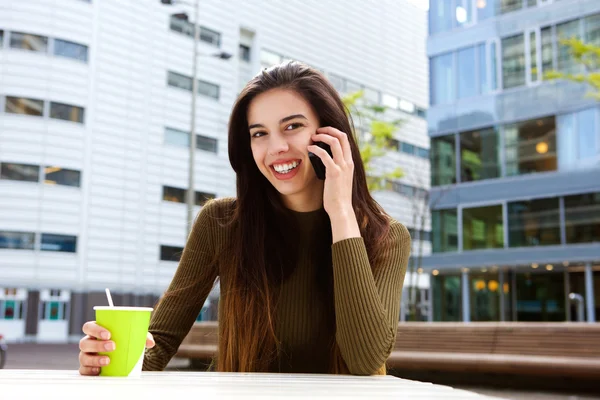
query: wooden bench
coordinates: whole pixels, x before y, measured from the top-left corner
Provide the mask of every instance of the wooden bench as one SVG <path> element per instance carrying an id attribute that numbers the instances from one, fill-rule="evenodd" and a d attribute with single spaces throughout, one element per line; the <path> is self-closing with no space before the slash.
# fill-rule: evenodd
<path id="1" fill-rule="evenodd" d="M 442 371 L 511 374 L 519 375 L 569 377 L 579 379 L 600 379 L 600 324 L 576 323 L 514 323 L 510 322 L 468 323 L 444 323 L 408 322 L 399 324 L 394 348 L 387 362 L 388 369 L 428 371 Z M 202 322 L 195 324 L 181 345 L 176 357 L 209 360 L 217 353 L 217 322 Z"/>

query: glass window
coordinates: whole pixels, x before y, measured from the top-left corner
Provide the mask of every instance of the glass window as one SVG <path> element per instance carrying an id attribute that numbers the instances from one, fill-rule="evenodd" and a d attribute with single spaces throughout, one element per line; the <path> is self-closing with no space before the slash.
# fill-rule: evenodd
<path id="1" fill-rule="evenodd" d="M 218 32 L 205 27 L 200 27 L 200 40 L 216 47 L 220 47 L 221 43 L 221 34 Z"/>
<path id="2" fill-rule="evenodd" d="M 461 175 L 461 181 L 464 182 L 495 178 L 500 177 L 500 157 L 499 136 L 496 128 L 488 128 L 479 130 L 460 133 Z"/>
<path id="3" fill-rule="evenodd" d="M 200 80 L 198 80 L 198 94 L 199 94 L 216 99 L 219 99 L 220 92 L 220 88 L 218 85 L 208 82 Z"/>
<path id="4" fill-rule="evenodd" d="M 418 147 L 417 150 L 417 156 L 425 159 L 429 159 L 429 150 L 427 149 Z"/>
<path id="5" fill-rule="evenodd" d="M 401 151 L 408 154 L 413 155 L 415 154 L 415 149 L 416 147 L 414 145 L 403 142 L 402 143 Z"/>
<path id="6" fill-rule="evenodd" d="M 542 68 L 542 72 L 540 76 L 543 78 L 543 75 L 553 69 L 553 42 L 552 27 L 547 27 L 542 29 L 541 30 L 541 50 Z"/>
<path id="7" fill-rule="evenodd" d="M 530 57 L 530 82 L 534 82 L 538 81 L 538 76 L 537 53 L 537 32 L 530 32 L 529 35 Z"/>
<path id="8" fill-rule="evenodd" d="M 497 52 L 497 46 L 496 42 L 490 42 L 490 60 L 491 86 L 491 90 L 494 91 L 498 89 L 498 75 Z"/>
<path id="9" fill-rule="evenodd" d="M 175 129 L 166 127 L 165 130 L 164 142 L 167 144 L 185 147 L 189 147 L 189 134 L 188 132 Z"/>
<path id="10" fill-rule="evenodd" d="M 42 314 L 44 320 L 62 320 L 66 319 L 65 311 L 66 307 L 66 303 L 62 301 L 44 301 L 43 306 Z"/>
<path id="11" fill-rule="evenodd" d="M 448 53 L 430 58 L 431 81 L 430 84 L 431 101 L 432 105 L 450 103 L 454 101 L 455 97 L 454 84 L 455 86 L 455 76 L 453 62 L 453 53 Z"/>
<path id="12" fill-rule="evenodd" d="M 400 147 L 400 141 L 394 138 L 390 138 L 388 141 L 388 148 L 398 151 Z"/>
<path id="13" fill-rule="evenodd" d="M 52 166 L 47 166 L 45 169 L 45 178 L 44 183 L 49 184 L 54 184 L 70 186 L 76 187 L 80 187 L 80 171 L 68 169 Z"/>
<path id="14" fill-rule="evenodd" d="M 454 321 L 462 321 L 462 300 L 461 275 L 437 275 L 432 278 L 432 288 L 433 306 L 434 320 L 443 322 Z"/>
<path id="15" fill-rule="evenodd" d="M 4 31 L 2 30 L 0 30 L 0 48 L 4 47 L 3 46 L 4 35 Z"/>
<path id="16" fill-rule="evenodd" d="M 593 107 L 579 111 L 558 116 L 558 161 L 560 170 L 567 170 L 579 167 L 587 166 L 594 162 L 600 153 L 600 139 L 598 135 L 598 131 L 600 124 L 600 108 Z"/>
<path id="17" fill-rule="evenodd" d="M 181 203 L 186 203 L 186 189 L 176 188 L 175 187 L 163 186 L 163 200 L 166 201 Z"/>
<path id="18" fill-rule="evenodd" d="M 270 66 L 278 64 L 282 62 L 282 56 L 276 53 L 266 50 L 262 49 L 260 53 L 261 66 L 269 68 Z"/>
<path id="19" fill-rule="evenodd" d="M 511 176 L 538 172 L 553 171 L 557 169 L 556 142 L 556 126 L 555 117 L 547 117 L 508 125 L 504 127 L 505 143 L 506 175 Z"/>
<path id="20" fill-rule="evenodd" d="M 47 37 L 29 34 L 18 32 L 11 32 L 10 37 L 10 47 L 13 48 L 41 52 L 47 52 L 48 46 L 48 39 Z"/>
<path id="21" fill-rule="evenodd" d="M 494 248 L 500 248 L 504 247 L 504 241 L 503 218 L 502 205 L 489 206 L 474 208 L 467 208 L 463 209 L 462 217 L 463 221 L 463 250 L 470 250 Z"/>
<path id="22" fill-rule="evenodd" d="M 500 0 L 500 13 L 502 14 L 515 11 L 523 8 L 523 0 Z"/>
<path id="23" fill-rule="evenodd" d="M 415 112 L 415 106 L 413 103 L 403 99 L 400 99 L 399 102 L 399 109 L 407 113 L 411 114 Z"/>
<path id="24" fill-rule="evenodd" d="M 477 13 L 477 17 L 478 21 L 482 21 L 489 18 L 493 17 L 497 14 L 498 10 L 498 0 L 476 0 Z"/>
<path id="25" fill-rule="evenodd" d="M 343 93 L 345 90 L 345 83 L 343 78 L 334 74 L 329 73 L 328 76 L 329 81 L 338 92 Z"/>
<path id="26" fill-rule="evenodd" d="M 457 79 L 458 93 L 458 99 L 475 96 L 477 94 L 476 79 L 476 73 L 475 66 L 476 68 L 475 47 L 468 47 L 457 52 L 457 75 L 461 79 Z"/>
<path id="27" fill-rule="evenodd" d="M 35 233 L 31 232 L 0 231 L 0 249 L 22 249 L 33 250 L 35 241 Z"/>
<path id="28" fill-rule="evenodd" d="M 250 47 L 246 45 L 242 44 L 240 44 L 239 47 L 239 58 L 244 61 L 249 62 L 251 61 L 251 54 Z"/>
<path id="29" fill-rule="evenodd" d="M 388 107 L 392 109 L 397 109 L 398 107 L 398 98 L 392 95 L 386 94 L 384 93 L 382 96 L 382 105 L 386 107 Z"/>
<path id="30" fill-rule="evenodd" d="M 470 285 L 470 311 L 471 321 L 475 322 L 484 321 L 500 321 L 500 290 L 504 289 L 499 287 L 499 272 L 471 272 L 468 277 Z"/>
<path id="31" fill-rule="evenodd" d="M 4 300 L 0 300 L 0 320 L 5 319 L 3 320 L 8 320 L 23 319 L 22 311 L 23 313 L 22 301 L 17 300 L 9 298 Z"/>
<path id="32" fill-rule="evenodd" d="M 34 116 L 43 116 L 43 101 L 34 99 L 26 98 L 22 98 L 6 96 L 5 112 L 9 113 L 18 114 L 22 114 Z"/>
<path id="33" fill-rule="evenodd" d="M 478 68 L 477 78 L 478 80 L 478 85 L 477 90 L 479 94 L 486 94 L 491 90 L 487 75 L 486 48 L 485 42 L 477 46 Z"/>
<path id="34" fill-rule="evenodd" d="M 456 162 L 455 139 L 455 135 L 448 135 L 431 139 L 431 150 L 430 148 L 432 186 L 446 185 L 456 183 Z"/>
<path id="35" fill-rule="evenodd" d="M 190 91 L 192 90 L 192 79 L 184 75 L 169 71 L 168 74 L 168 85 L 174 87 Z"/>
<path id="36" fill-rule="evenodd" d="M 434 34 L 451 30 L 453 17 L 452 12 L 452 2 L 447 0 L 431 0 L 429 6 L 429 28 L 430 34 Z"/>
<path id="37" fill-rule="evenodd" d="M 426 110 L 419 107 L 417 107 L 416 110 L 416 115 L 421 118 L 426 118 Z"/>
<path id="38" fill-rule="evenodd" d="M 600 192 L 569 196 L 564 196 L 566 235 L 566 240 L 567 244 L 576 243 L 600 242 Z"/>
<path id="39" fill-rule="evenodd" d="M 199 191 L 195 191 L 195 204 L 199 206 L 202 206 L 209 200 L 216 198 L 216 195 L 212 193 L 203 192 Z"/>
<path id="40" fill-rule="evenodd" d="M 374 89 L 369 88 L 365 87 L 364 90 L 364 98 L 368 103 L 373 104 L 379 104 L 380 102 L 380 92 Z"/>
<path id="41" fill-rule="evenodd" d="M 36 165 L 23 164 L 9 163 L 0 163 L 0 179 L 4 179 L 21 181 L 34 182 L 39 182 L 39 173 L 40 167 Z"/>
<path id="42" fill-rule="evenodd" d="M 525 51 L 524 34 L 518 35 L 502 39 L 502 64 L 503 88 L 506 89 L 521 86 L 525 84 Z"/>
<path id="43" fill-rule="evenodd" d="M 559 198 L 548 198 L 525 201 L 520 201 L 508 203 L 509 247 L 527 247 L 532 246 L 555 245 L 560 244 Z"/>
<path id="44" fill-rule="evenodd" d="M 454 14 L 455 22 L 455 26 L 462 27 L 470 24 L 473 22 L 472 9 L 473 4 L 472 3 L 473 0 L 455 0 L 455 5 L 456 5 Z"/>
<path id="45" fill-rule="evenodd" d="M 346 83 L 345 87 L 346 89 L 346 93 L 355 93 L 359 91 L 363 90 L 363 86 L 355 82 L 348 80 L 346 80 L 345 83 Z"/>
<path id="46" fill-rule="evenodd" d="M 183 251 L 183 247 L 161 245 L 160 248 L 160 260 L 167 261 L 176 261 L 176 262 L 180 261 L 181 256 Z"/>
<path id="47" fill-rule="evenodd" d="M 51 102 L 50 105 L 50 118 L 80 123 L 84 123 L 84 109 L 81 107 L 66 104 Z"/>
<path id="48" fill-rule="evenodd" d="M 433 233 L 432 250 L 434 253 L 447 252 L 453 252 L 458 250 L 458 238 L 457 209 L 449 209 L 447 210 L 436 210 L 432 211 L 432 235 Z"/>
<path id="49" fill-rule="evenodd" d="M 54 39 L 54 53 L 55 55 L 74 59 L 86 62 L 88 61 L 88 47 L 84 45 L 79 44 L 72 42 L 59 39 Z"/>
<path id="50" fill-rule="evenodd" d="M 535 322 L 556 321 L 565 321 L 566 317 L 565 306 L 565 291 L 564 276 L 563 272 L 545 272 L 541 273 L 535 272 L 516 273 L 516 296 L 517 300 L 516 307 L 518 321 L 531 321 Z"/>
<path id="51" fill-rule="evenodd" d="M 170 24 L 170 30 L 181 33 L 192 38 L 194 38 L 195 24 L 189 21 L 187 14 L 181 13 L 171 15 Z M 200 26 L 200 35 L 199 33 L 200 40 L 216 47 L 220 47 L 221 39 L 221 34 L 218 32 L 205 27 Z"/>
<path id="52" fill-rule="evenodd" d="M 218 143 L 217 139 L 212 138 L 200 135 L 197 135 L 197 141 L 196 145 L 197 149 L 198 149 L 214 153 L 218 153 Z"/>
<path id="53" fill-rule="evenodd" d="M 587 44 L 592 44 L 596 46 L 600 46 L 600 14 L 593 14 L 595 15 L 588 16 L 584 18 L 584 42 Z"/>
<path id="54" fill-rule="evenodd" d="M 44 251 L 50 251 L 65 252 L 76 253 L 77 236 L 66 235 L 52 234 L 42 233 L 41 238 L 41 245 L 40 249 Z"/>
<path id="55" fill-rule="evenodd" d="M 556 25 L 557 47 L 557 69 L 562 72 L 569 73 L 576 73 L 580 72 L 580 67 L 573 56 L 571 55 L 569 47 L 560 43 L 561 38 L 562 39 L 581 38 L 580 31 L 580 19 Z"/>

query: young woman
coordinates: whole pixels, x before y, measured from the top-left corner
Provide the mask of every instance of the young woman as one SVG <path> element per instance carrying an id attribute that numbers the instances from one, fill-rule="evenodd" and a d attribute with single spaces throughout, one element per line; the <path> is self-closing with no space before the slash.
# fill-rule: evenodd
<path id="1" fill-rule="evenodd" d="M 153 313 L 144 364 L 144 370 L 162 370 L 174 355 L 193 324 L 216 279 L 220 280 L 218 353 L 214 366 L 217 371 L 264 372 L 346 373 L 359 375 L 385 374 L 385 362 L 395 343 L 402 289 L 410 248 L 410 235 L 405 227 L 387 215 L 368 193 L 365 171 L 348 114 L 337 92 L 321 73 L 301 63 L 289 62 L 263 71 L 247 84 L 234 105 L 229 124 L 229 158 L 237 177 L 237 197 L 214 200 L 206 204 L 198 215 L 172 282 Z M 82 330 L 87 334 L 80 343 L 80 374 L 95 375 L 108 359 L 95 353 L 115 348 L 108 331 L 89 321 Z M 325 180 L 318 179 L 309 157 L 309 152 L 317 156 L 326 168 Z M 318 141 L 330 145 L 331 155 L 317 145 Z"/>

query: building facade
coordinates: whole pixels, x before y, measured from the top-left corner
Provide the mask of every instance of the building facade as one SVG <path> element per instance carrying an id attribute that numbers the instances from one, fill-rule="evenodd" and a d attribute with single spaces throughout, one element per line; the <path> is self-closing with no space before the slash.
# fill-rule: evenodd
<path id="1" fill-rule="evenodd" d="M 600 311 L 600 104 L 586 95 L 590 88 L 573 82 L 548 80 L 546 74 L 552 70 L 570 73 L 584 73 L 561 40 L 575 37 L 593 45 L 600 46 L 600 2 L 590 0 L 431 0 L 429 13 L 430 107 L 428 114 L 428 131 L 431 138 L 432 187 L 431 193 L 433 254 L 424 261 L 426 271 L 432 274 L 434 321 L 595 321 Z"/>
<path id="2" fill-rule="evenodd" d="M 1 1 L 0 7 L 0 332 L 10 341 L 36 341 L 57 342 L 80 339 L 82 322 L 93 319 L 93 305 L 105 305 L 104 288 L 111 288 L 116 305 L 153 305 L 166 289 L 174 273 L 186 238 L 186 195 L 188 176 L 194 9 L 188 5 L 165 6 L 158 0 L 57 0 Z M 424 112 L 427 104 L 426 12 L 406 0 L 383 2 L 376 7 L 364 7 L 361 2 L 314 1 L 273 3 L 265 1 L 233 1 L 201 0 L 199 10 L 201 27 L 197 73 L 195 184 L 197 212 L 207 198 L 235 195 L 235 178 L 227 157 L 227 123 L 232 104 L 243 85 L 262 68 L 289 58 L 303 61 L 323 71 L 342 94 L 364 89 L 366 102 L 389 106 L 388 118 L 401 118 L 404 122 L 394 141 L 395 150 L 377 163 L 378 169 L 402 167 L 406 176 L 387 185 L 388 189 L 375 195 L 387 211 L 410 228 L 422 254 L 430 252 L 430 222 L 416 223 L 411 211 L 429 189 L 429 143 Z M 427 290 L 429 277 L 424 274 L 419 280 L 409 277 L 406 282 Z M 234 55 L 227 60 L 212 56 L 224 52 Z M 358 121 L 360 134 L 369 130 Z"/>

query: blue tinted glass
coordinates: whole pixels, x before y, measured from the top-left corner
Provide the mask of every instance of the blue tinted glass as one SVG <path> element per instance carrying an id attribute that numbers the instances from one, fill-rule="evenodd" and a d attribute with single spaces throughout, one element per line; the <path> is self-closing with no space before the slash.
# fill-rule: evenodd
<path id="1" fill-rule="evenodd" d="M 457 73 L 458 85 L 458 98 L 465 98 L 474 96 L 477 94 L 476 79 L 475 47 L 471 47 L 458 51 L 457 56 L 458 69 Z"/>
<path id="2" fill-rule="evenodd" d="M 581 160 L 594 157 L 598 154 L 597 147 L 597 132 L 599 128 L 596 119 L 597 108 L 590 108 L 579 112 L 578 130 L 579 148 L 579 158 Z"/>
<path id="3" fill-rule="evenodd" d="M 188 132 L 178 130 L 170 128 L 165 128 L 165 135 L 164 140 L 165 144 L 167 144 L 185 147 L 189 147 L 189 141 L 190 141 Z"/>
<path id="4" fill-rule="evenodd" d="M 441 104 L 453 102 L 455 98 L 454 83 L 455 85 L 455 77 L 453 63 L 453 53 L 448 53 L 443 55 L 437 56 L 431 58 L 431 80 L 430 84 L 431 96 L 431 100 L 432 104 Z"/>
<path id="5" fill-rule="evenodd" d="M 401 150 L 402 152 L 413 155 L 414 153 L 415 155 L 415 146 L 411 144 L 406 143 L 402 143 Z"/>
<path id="6" fill-rule="evenodd" d="M 14 232 L 0 231 L 0 248 L 9 249 L 26 249 L 33 250 L 34 246 L 35 234 L 28 232 Z"/>
<path id="7" fill-rule="evenodd" d="M 417 155 L 422 158 L 427 159 L 429 159 L 429 150 L 424 148 L 419 148 L 421 147 L 417 148 Z"/>
<path id="8" fill-rule="evenodd" d="M 76 244 L 77 240 L 76 236 L 65 235 L 49 234 L 42 234 L 41 239 L 41 250 L 49 251 L 68 252 L 76 253 Z"/>
<path id="9" fill-rule="evenodd" d="M 54 46 L 54 54 L 60 56 L 76 59 L 82 61 L 87 62 L 88 58 L 88 47 L 84 45 L 58 39 L 55 39 Z"/>
<path id="10" fill-rule="evenodd" d="M 490 90 L 490 86 L 488 82 L 487 72 L 486 53 L 486 44 L 482 44 L 477 46 L 478 56 L 478 89 L 480 94 L 487 94 Z"/>
<path id="11" fill-rule="evenodd" d="M 433 34 L 450 30 L 452 27 L 452 6 L 451 1 L 445 0 L 430 0 L 429 19 L 430 33 Z"/>

